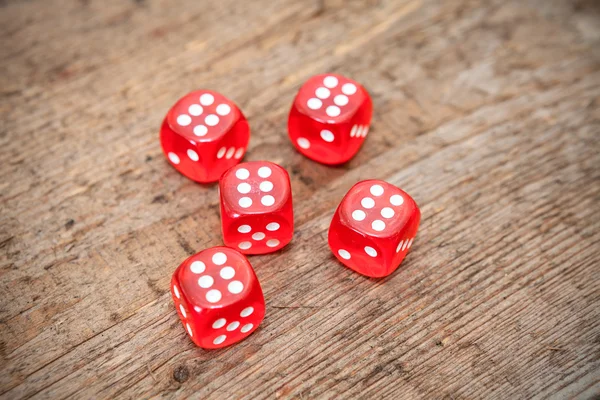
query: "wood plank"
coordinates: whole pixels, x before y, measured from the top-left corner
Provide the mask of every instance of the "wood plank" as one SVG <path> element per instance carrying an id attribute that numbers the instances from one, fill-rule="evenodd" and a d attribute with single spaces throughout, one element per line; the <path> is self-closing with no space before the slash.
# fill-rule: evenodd
<path id="1" fill-rule="evenodd" d="M 0 3 L 2 24 L 0 174 L 2 209 L 0 216 L 1 357 L 0 395 L 4 398 L 147 398 L 151 397 L 248 398 L 589 398 L 600 394 L 599 320 L 600 284 L 598 274 L 600 227 L 599 112 L 600 90 L 600 11 L 595 3 L 529 0 L 448 2 L 420 0 L 348 2 L 168 2 L 160 0 L 69 3 L 33 0 Z M 168 293 L 169 276 L 183 258 L 203 248 L 221 244 L 216 186 L 191 183 L 167 165 L 159 149 L 156 130 L 165 111 L 178 96 L 198 86 L 215 88 L 236 100 L 247 115 L 254 131 L 247 160 L 271 159 L 291 171 L 297 228 L 292 244 L 276 254 L 251 258 L 267 298 L 267 317 L 257 332 L 235 347 L 211 352 L 195 348 L 181 328 Z M 338 265 L 326 245 L 327 227 L 338 201 L 354 182 L 376 176 L 408 190 L 421 206 L 423 221 L 414 248 L 401 269 L 382 281 L 364 278 Z M 328 70 L 346 74 L 365 84 L 373 96 L 376 113 L 369 138 L 360 153 L 346 165 L 334 168 L 313 163 L 294 151 L 286 136 L 286 117 L 293 94 L 308 76 Z"/>

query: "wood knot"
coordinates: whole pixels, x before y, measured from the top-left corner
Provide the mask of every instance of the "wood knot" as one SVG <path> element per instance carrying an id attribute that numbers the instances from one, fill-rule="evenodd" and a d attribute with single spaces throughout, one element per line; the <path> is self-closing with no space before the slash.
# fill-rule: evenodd
<path id="1" fill-rule="evenodd" d="M 168 203 L 168 198 L 167 200 L 166 196 L 161 194 L 162 195 L 158 195 L 153 198 L 152 203 L 153 204 L 159 203 L 160 204 L 164 204 Z"/>
<path id="2" fill-rule="evenodd" d="M 189 371 L 187 367 L 183 365 L 176 367 L 173 372 L 173 379 L 178 382 L 182 383 L 188 380 L 189 376 Z"/>

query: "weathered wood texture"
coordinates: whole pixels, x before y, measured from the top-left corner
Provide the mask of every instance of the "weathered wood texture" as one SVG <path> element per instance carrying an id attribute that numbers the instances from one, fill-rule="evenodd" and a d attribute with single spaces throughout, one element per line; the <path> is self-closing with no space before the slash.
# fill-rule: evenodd
<path id="1" fill-rule="evenodd" d="M 0 2 L 1 184 L 1 361 L 0 392 L 2 398 L 267 398 L 441 398 L 456 399 L 593 398 L 600 393 L 600 9 L 598 1 L 524 0 L 238 1 L 6 0 Z M 217 187 L 193 184 L 169 166 L 162 155 L 157 136 L 162 116 L 178 97 L 197 87 L 217 89 L 238 103 L 249 118 L 253 133 L 247 160 L 268 159 L 282 164 L 292 176 L 297 229 L 293 243 L 278 254 L 251 257 L 267 298 L 267 317 L 259 330 L 241 344 L 220 351 L 204 351 L 193 346 L 180 325 L 167 289 L 170 276 L 180 261 L 201 249 L 220 244 Z M 368 178 L 382 178 L 407 190 L 421 206 L 423 221 L 411 254 L 394 274 L 383 280 L 366 279 L 337 264 L 326 244 L 326 231 L 336 204 L 355 181 Z M 375 112 L 372 130 L 361 152 L 348 164 L 335 169 L 314 163 L 295 152 L 286 137 L 286 116 L 295 91 L 307 77 L 326 71 L 342 72 L 365 84 L 373 96 Z"/>

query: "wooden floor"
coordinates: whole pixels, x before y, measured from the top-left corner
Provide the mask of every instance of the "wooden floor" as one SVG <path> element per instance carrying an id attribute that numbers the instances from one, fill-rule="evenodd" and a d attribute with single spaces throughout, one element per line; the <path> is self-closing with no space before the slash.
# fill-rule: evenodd
<path id="1" fill-rule="evenodd" d="M 0 5 L 0 183 L 1 193 L 0 246 L 0 398 L 179 398 L 471 399 L 592 398 L 600 395 L 600 4 L 595 0 L 411 0 L 333 1 L 1 0 Z M 245 341 L 220 351 L 196 349 L 180 324 L 168 291 L 171 274 L 184 257 L 220 243 L 217 186 L 194 184 L 175 171 L 161 153 L 157 130 L 166 111 L 180 96 L 196 88 L 216 89 L 236 102 L 248 117 L 253 132 L 246 160 L 271 160 L 284 166 L 292 177 L 297 231 L 291 244 L 276 254 L 250 257 L 266 295 L 267 315 L 261 327 Z M 325 235 L 333 212 L 344 193 L 359 179 L 381 178 L 409 192 L 422 207 L 421 229 L 403 266 L 386 279 L 367 279 L 339 265 L 328 248 Z M 329 71 L 344 74 L 364 84 L 374 100 L 374 124 L 363 148 L 351 162 L 335 169 L 312 162 L 295 152 L 286 135 L 287 114 L 295 92 L 310 75 Z"/>

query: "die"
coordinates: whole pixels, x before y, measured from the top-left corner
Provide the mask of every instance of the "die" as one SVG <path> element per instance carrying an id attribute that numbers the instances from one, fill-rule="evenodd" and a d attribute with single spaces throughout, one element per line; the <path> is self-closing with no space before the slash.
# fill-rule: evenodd
<path id="1" fill-rule="evenodd" d="M 386 182 L 378 180 L 365 180 L 354 185 L 343 198 L 334 215 L 328 231 L 328 242 L 331 250 L 341 263 L 357 272 L 370 277 L 384 277 L 396 270 L 407 254 L 413 243 L 420 221 L 420 211 L 414 200 L 404 191 Z"/>
<path id="2" fill-rule="evenodd" d="M 225 247 L 214 247 L 198 253 L 188 258 L 175 270 L 171 282 L 171 293 L 179 316 L 190 338 L 197 346 L 207 349 L 221 348 L 240 341 L 257 329 L 265 314 L 265 303 L 261 287 L 252 266 L 244 256 L 235 250 Z"/>
<path id="3" fill-rule="evenodd" d="M 274 163 L 263 161 L 242 163 L 228 170 L 221 178 L 219 184 L 221 218 L 223 238 L 225 245 L 236 249 L 245 254 L 264 254 L 279 250 L 291 241 L 294 229 L 291 186 L 289 176 L 286 170 Z"/>
<path id="4" fill-rule="evenodd" d="M 237 106 L 227 98 L 217 92 L 206 90 L 199 90 L 190 93 L 180 99 L 169 111 L 163 121 L 160 131 L 160 140 L 163 151 L 170 163 L 183 175 L 197 182 L 205 183 L 217 181 L 225 171 L 240 162 L 246 151 L 250 136 L 250 130 L 248 122 Z"/>
<path id="5" fill-rule="evenodd" d="M 368 133 L 372 115 L 372 101 L 366 90 L 358 83 L 340 75 L 334 74 L 324 74 L 311 77 L 300 89 L 293 102 L 288 119 L 288 134 L 293 144 L 299 152 L 309 158 L 322 163 L 332 165 L 344 163 L 352 158 L 358 151 L 362 145 Z"/>

